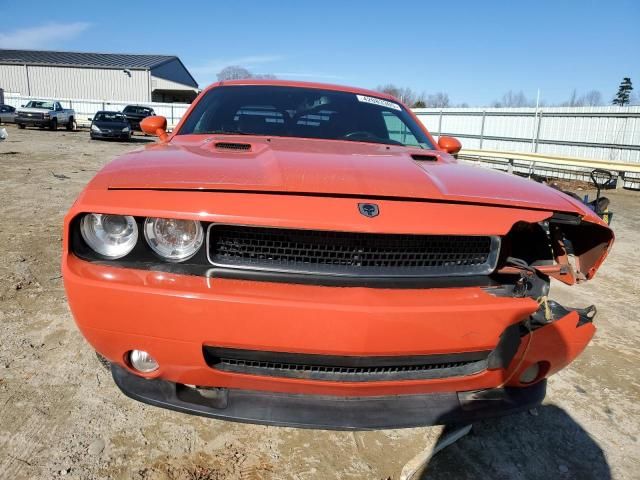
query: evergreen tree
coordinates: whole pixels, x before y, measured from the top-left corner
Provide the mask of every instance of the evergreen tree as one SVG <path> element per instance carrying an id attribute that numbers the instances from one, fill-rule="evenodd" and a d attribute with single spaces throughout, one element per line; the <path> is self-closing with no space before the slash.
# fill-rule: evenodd
<path id="1" fill-rule="evenodd" d="M 621 83 L 619 87 L 618 91 L 612 102 L 613 105 L 623 106 L 629 103 L 630 99 L 630 94 L 633 89 L 631 80 L 629 77 L 625 77 Z"/>

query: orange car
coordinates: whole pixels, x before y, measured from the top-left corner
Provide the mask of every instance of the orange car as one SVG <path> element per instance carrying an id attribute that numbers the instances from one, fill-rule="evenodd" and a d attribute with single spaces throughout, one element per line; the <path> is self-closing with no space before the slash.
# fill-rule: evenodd
<path id="1" fill-rule="evenodd" d="M 458 140 L 442 136 L 437 143 L 412 112 L 394 98 L 377 92 L 331 85 L 294 82 L 249 80 L 216 83 L 201 93 L 172 133 L 166 133 L 166 119 L 157 116 L 144 119 L 141 128 L 160 137 L 160 142 L 112 161 L 88 184 L 65 218 L 62 269 L 69 302 L 78 327 L 95 350 L 109 361 L 115 383 L 127 395 L 142 402 L 187 413 L 246 422 L 334 429 L 373 429 L 450 423 L 510 413 L 539 404 L 545 395 L 546 378 L 574 360 L 593 337 L 595 308 L 571 309 L 548 299 L 550 276 L 569 284 L 591 279 L 612 245 L 613 233 L 589 208 L 562 193 L 524 178 L 459 163 L 453 156 L 460 148 Z"/>

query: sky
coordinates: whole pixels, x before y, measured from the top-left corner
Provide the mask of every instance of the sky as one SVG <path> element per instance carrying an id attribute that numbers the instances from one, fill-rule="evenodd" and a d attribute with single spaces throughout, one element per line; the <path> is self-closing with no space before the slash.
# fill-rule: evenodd
<path id="1" fill-rule="evenodd" d="M 613 97 L 623 76 L 636 81 L 636 92 L 640 92 L 640 1 L 630 0 L 441 1 L 302 1 L 197 1 L 61 2 L 0 0 L 0 48 L 59 50 L 116 53 L 150 53 L 178 55 L 202 87 L 214 82 L 218 71 L 228 65 L 241 65 L 255 73 L 269 73 L 281 78 L 343 84 L 369 88 L 391 83 L 427 94 L 446 91 L 453 104 L 488 105 L 508 91 L 523 91 L 528 98 L 535 98 L 539 88 L 544 102 L 555 104 L 569 99 L 574 88 L 579 95 L 593 89 L 600 91 L 607 102 Z"/>

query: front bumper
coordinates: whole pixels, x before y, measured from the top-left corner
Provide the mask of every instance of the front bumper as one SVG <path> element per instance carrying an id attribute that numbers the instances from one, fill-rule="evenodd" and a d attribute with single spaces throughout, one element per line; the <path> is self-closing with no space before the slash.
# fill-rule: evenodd
<path id="1" fill-rule="evenodd" d="M 50 118 L 46 119 L 33 118 L 27 117 L 15 117 L 15 124 L 21 124 L 29 126 L 48 126 L 52 123 Z"/>
<path id="2" fill-rule="evenodd" d="M 124 133 L 119 131 L 117 132 L 93 132 L 93 130 L 90 134 L 91 138 L 96 139 L 112 139 L 129 140 L 132 134 L 129 132 Z"/>
<path id="3" fill-rule="evenodd" d="M 540 405 L 546 393 L 546 380 L 527 387 L 511 387 L 459 392 L 365 397 L 345 397 L 321 395 L 307 395 L 222 388 L 211 390 L 201 390 L 163 380 L 141 378 L 114 364 L 111 370 L 116 385 L 130 398 L 152 405 L 194 415 L 241 422 L 293 427 L 338 430 L 363 430 L 401 428 L 468 422 L 484 418 L 507 415 Z"/>

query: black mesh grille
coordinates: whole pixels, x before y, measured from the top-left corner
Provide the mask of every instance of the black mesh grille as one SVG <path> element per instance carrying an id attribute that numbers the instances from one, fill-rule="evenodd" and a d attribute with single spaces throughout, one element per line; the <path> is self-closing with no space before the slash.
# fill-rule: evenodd
<path id="1" fill-rule="evenodd" d="M 456 354 L 444 356 L 400 357 L 335 357 L 318 355 L 286 354 L 270 352 L 247 351 L 228 349 L 219 349 L 215 347 L 204 347 L 205 358 L 210 367 L 224 371 L 255 375 L 340 381 L 371 381 L 440 378 L 471 374 L 487 369 L 488 352 L 472 352 L 465 354 Z"/>
<path id="2" fill-rule="evenodd" d="M 217 149 L 237 151 L 247 151 L 251 150 L 251 145 L 242 143 L 223 142 L 219 142 L 215 144 L 215 148 Z"/>
<path id="3" fill-rule="evenodd" d="M 209 253 L 211 262 L 219 266 L 287 272 L 395 276 L 476 275 L 491 273 L 497 254 L 497 241 L 488 236 L 377 234 L 322 231 L 235 226 L 214 225 L 210 231 Z"/>

